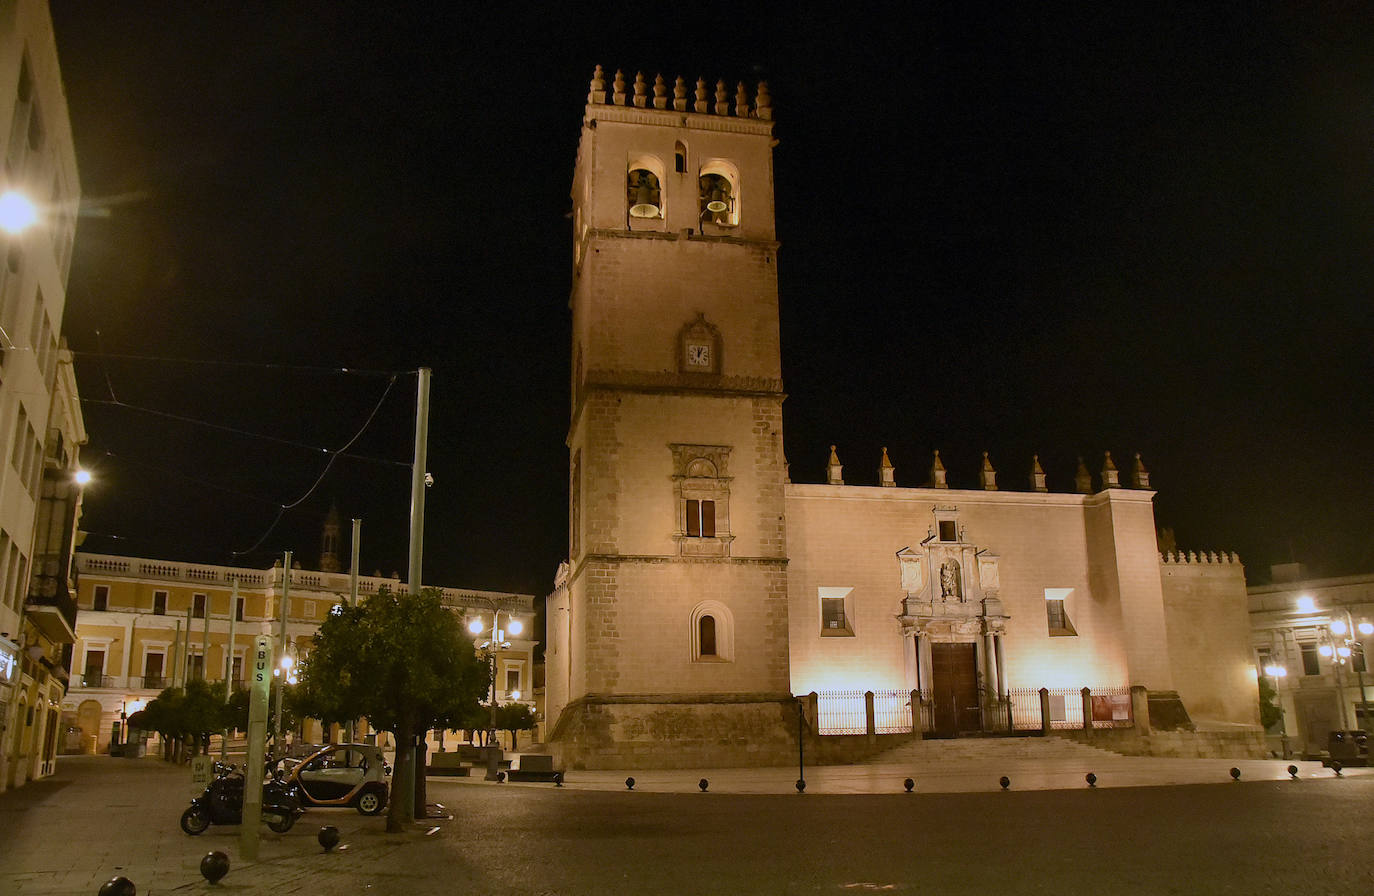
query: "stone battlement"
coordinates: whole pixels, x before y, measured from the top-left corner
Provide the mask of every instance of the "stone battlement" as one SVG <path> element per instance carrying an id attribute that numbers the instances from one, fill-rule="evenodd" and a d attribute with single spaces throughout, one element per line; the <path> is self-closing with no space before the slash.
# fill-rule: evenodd
<path id="1" fill-rule="evenodd" d="M 1162 565 L 1242 565 L 1239 555 L 1234 552 L 1198 552 L 1170 551 L 1160 555 Z"/>
<path id="2" fill-rule="evenodd" d="M 712 91 L 704 77 L 698 77 L 693 91 L 685 79 L 679 75 L 670 88 L 661 74 L 656 75 L 651 85 L 643 72 L 636 73 L 633 83 L 627 83 L 623 70 L 616 70 L 609 92 L 603 67 L 596 65 L 586 102 L 590 105 L 611 105 L 756 119 L 771 121 L 773 117 L 772 101 L 766 82 L 759 82 L 752 98 L 744 82 L 738 82 L 732 95 L 724 80 L 718 79 Z"/>

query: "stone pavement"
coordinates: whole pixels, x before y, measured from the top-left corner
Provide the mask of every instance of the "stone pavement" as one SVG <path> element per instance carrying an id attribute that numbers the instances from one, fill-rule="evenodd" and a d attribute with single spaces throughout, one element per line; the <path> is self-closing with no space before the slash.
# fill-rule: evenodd
<path id="1" fill-rule="evenodd" d="M 475 863 L 463 844 L 476 835 L 470 823 L 478 817 L 512 844 L 531 837 L 530 827 L 563 810 L 546 804 L 555 792 L 551 784 L 494 784 L 474 778 L 429 778 L 429 798 L 449 805 L 461 817 L 419 824 L 404 834 L 386 835 L 382 818 L 366 818 L 351 810 L 309 810 L 290 833 L 277 836 L 263 827 L 259 861 L 251 864 L 238 859 L 238 827 L 213 827 L 198 838 L 182 834 L 176 821 L 191 797 L 189 771 L 154 759 L 129 760 L 106 757 L 62 757 L 57 776 L 0 795 L 0 892 L 9 896 L 95 894 L 103 882 L 121 873 L 136 883 L 139 893 L 270 892 L 275 894 L 332 892 L 458 892 L 444 884 L 459 862 L 468 874 L 512 860 L 484 844 L 474 849 L 484 861 Z M 1061 760 L 1012 758 L 959 762 L 887 762 L 806 769 L 808 811 L 834 800 L 852 814 L 856 794 L 901 794 L 903 777 L 914 778 L 918 794 L 966 794 L 942 799 L 981 799 L 975 792 L 997 792 L 1000 775 L 1011 777 L 1013 791 L 1085 789 L 1083 775 L 1090 770 L 1099 776 L 1098 789 L 1210 783 L 1232 788 L 1228 769 L 1239 766 L 1243 782 L 1287 780 L 1286 762 L 1144 759 L 1089 754 Z M 699 778 L 708 778 L 716 812 L 733 804 L 719 802 L 736 794 L 740 806 L 757 806 L 761 795 L 795 794 L 796 768 L 570 772 L 557 804 L 618 823 L 595 802 L 625 791 L 625 777 L 634 774 L 637 792 L 672 794 L 697 792 Z M 641 836 L 680 814 L 655 802 L 640 803 L 650 813 L 621 835 L 584 823 L 583 834 L 604 847 L 608 838 Z M 224 882 L 212 889 L 198 874 L 199 859 L 212 849 L 228 853 L 233 868 Z M 344 843 L 334 854 L 324 855 L 313 837 L 323 823 L 339 827 Z M 1335 778 L 1316 763 L 1297 763 L 1303 780 Z M 527 857 L 548 849 L 548 843 L 525 843 L 520 848 Z M 1348 778 L 1369 777 L 1369 769 L 1351 769 Z M 485 892 L 509 892 L 493 885 Z"/>

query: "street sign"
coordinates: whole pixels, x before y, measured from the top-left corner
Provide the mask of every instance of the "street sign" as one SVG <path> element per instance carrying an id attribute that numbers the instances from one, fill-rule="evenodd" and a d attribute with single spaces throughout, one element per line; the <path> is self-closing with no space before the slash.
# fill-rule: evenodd
<path id="1" fill-rule="evenodd" d="M 212 774 L 212 758 L 207 755 L 197 755 L 191 759 L 191 792 L 193 797 L 200 796 L 211 782 Z"/>
<path id="2" fill-rule="evenodd" d="M 267 729 L 268 702 L 272 678 L 272 641 L 269 635 L 258 635 L 254 640 L 250 678 L 250 694 L 245 775 L 245 787 L 240 844 L 242 857 L 249 860 L 257 860 L 262 801 L 262 786 L 265 768 L 265 745 Z"/>

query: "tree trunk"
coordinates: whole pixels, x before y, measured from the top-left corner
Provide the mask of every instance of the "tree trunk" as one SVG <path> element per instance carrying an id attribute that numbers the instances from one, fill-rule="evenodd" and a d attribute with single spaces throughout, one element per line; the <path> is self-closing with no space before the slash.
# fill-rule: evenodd
<path id="1" fill-rule="evenodd" d="M 411 779 L 409 775 L 414 764 L 415 754 L 413 747 L 407 747 L 414 742 L 413 723 L 405 716 L 399 718 L 395 733 L 396 745 L 395 757 L 396 761 L 391 790 L 391 800 L 388 811 L 386 830 L 389 834 L 401 832 L 413 821 L 414 814 L 413 801 L 414 796 L 413 787 L 405 786 Z"/>
<path id="2" fill-rule="evenodd" d="M 427 799 L 425 774 L 426 770 L 427 743 L 426 732 L 422 734 L 414 750 L 415 764 L 416 770 L 414 788 L 414 816 L 417 820 L 427 817 Z"/>

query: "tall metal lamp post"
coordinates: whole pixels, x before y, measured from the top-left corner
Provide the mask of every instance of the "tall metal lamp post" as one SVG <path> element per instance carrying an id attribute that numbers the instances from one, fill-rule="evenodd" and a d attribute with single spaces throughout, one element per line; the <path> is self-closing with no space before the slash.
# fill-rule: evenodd
<path id="1" fill-rule="evenodd" d="M 502 752 L 496 735 L 497 680 L 496 657 L 498 651 L 511 649 L 512 644 L 507 640 L 506 635 L 519 635 L 523 629 L 522 623 L 507 610 L 508 621 L 506 630 L 500 627 L 499 618 L 500 610 L 493 599 L 482 598 L 492 610 L 492 621 L 489 638 L 476 646 L 487 654 L 491 679 L 489 717 L 487 770 L 485 780 L 492 781 L 497 779 Z M 480 617 L 469 622 L 469 631 L 475 635 L 480 635 L 486 630 Z"/>
<path id="2" fill-rule="evenodd" d="M 1319 649 L 1320 653 L 1333 659 L 1338 677 L 1338 686 L 1342 667 L 1349 663 L 1356 674 L 1359 695 L 1356 704 L 1358 713 L 1355 724 L 1347 727 L 1367 730 L 1368 719 L 1360 716 L 1366 716 L 1368 707 L 1363 676 L 1366 660 L 1362 636 L 1374 635 L 1374 623 L 1365 621 L 1355 624 L 1348 608 L 1335 611 L 1344 615 L 1344 620 L 1336 619 L 1329 623 L 1329 644 L 1322 645 Z M 1346 707 L 1342 696 L 1342 724 L 1345 724 Z"/>

